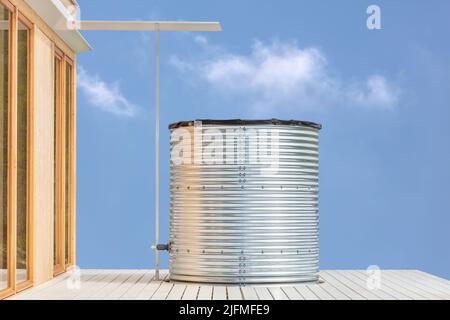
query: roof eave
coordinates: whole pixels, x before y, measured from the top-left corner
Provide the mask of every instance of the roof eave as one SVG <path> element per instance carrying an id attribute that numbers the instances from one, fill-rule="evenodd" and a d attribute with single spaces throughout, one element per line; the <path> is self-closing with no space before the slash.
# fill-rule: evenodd
<path id="1" fill-rule="evenodd" d="M 36 13 L 46 22 L 48 26 L 52 28 L 61 39 L 77 54 L 91 50 L 93 49 L 77 29 L 68 28 L 67 22 L 70 16 L 69 13 L 63 4 L 58 0 L 51 0 L 47 1 L 37 0 L 25 0 Z"/>

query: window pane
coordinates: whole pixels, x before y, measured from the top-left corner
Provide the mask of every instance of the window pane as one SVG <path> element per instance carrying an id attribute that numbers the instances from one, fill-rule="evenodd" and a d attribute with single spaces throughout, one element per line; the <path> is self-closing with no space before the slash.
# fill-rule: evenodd
<path id="1" fill-rule="evenodd" d="M 70 223 L 70 192 L 69 188 L 70 184 L 70 156 L 71 158 L 70 149 L 70 130 L 71 132 L 70 123 L 71 101 L 72 90 L 71 92 L 71 80 L 72 66 L 68 63 L 66 63 L 65 86 L 66 93 L 65 98 L 65 264 L 69 264 L 69 241 L 70 231 L 69 227 Z"/>
<path id="2" fill-rule="evenodd" d="M 19 21 L 18 26 L 18 36 L 17 85 L 17 231 L 16 282 L 19 283 L 28 279 L 27 272 L 28 250 L 27 245 L 28 211 L 27 213 L 28 203 L 27 198 L 28 194 L 27 190 L 28 184 L 28 99 L 29 95 L 28 76 L 29 72 L 28 67 L 29 31 L 27 27 Z"/>
<path id="3" fill-rule="evenodd" d="M 58 122 L 57 120 L 58 110 L 60 103 L 60 85 L 61 74 L 60 70 L 61 66 L 61 61 L 59 58 L 55 58 L 54 83 L 54 266 L 62 264 L 60 254 L 60 227 L 61 219 L 59 210 L 58 205 L 58 187 L 57 164 L 58 158 L 57 154 L 58 132 L 58 127 L 57 129 Z"/>
<path id="4" fill-rule="evenodd" d="M 0 291 L 8 287 L 7 265 L 8 261 L 7 256 L 7 179 L 8 157 L 8 76 L 9 54 L 9 28 L 10 12 L 2 5 L 0 5 L 0 21 L 1 25 L 0 30 Z"/>

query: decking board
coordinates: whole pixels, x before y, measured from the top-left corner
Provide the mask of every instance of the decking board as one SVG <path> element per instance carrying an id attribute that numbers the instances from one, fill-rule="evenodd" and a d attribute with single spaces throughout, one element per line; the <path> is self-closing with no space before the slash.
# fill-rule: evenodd
<path id="1" fill-rule="evenodd" d="M 46 283 L 29 289 L 9 298 L 12 300 L 79 299 L 83 300 L 94 299 L 116 300 L 120 299 L 143 300 L 236 300 L 311 300 L 316 299 L 331 300 L 372 300 L 439 299 L 450 300 L 450 281 L 416 270 L 381 270 L 380 287 L 376 289 L 372 289 L 367 286 L 368 275 L 365 270 L 335 270 L 321 271 L 320 275 L 322 282 L 316 283 L 297 284 L 278 286 L 247 286 L 198 284 L 192 283 L 169 282 L 169 275 L 167 270 L 161 270 L 159 280 L 154 279 L 154 270 L 104 270 L 86 269 L 81 271 L 81 284 L 79 289 L 69 285 L 70 273 L 63 274 Z"/>

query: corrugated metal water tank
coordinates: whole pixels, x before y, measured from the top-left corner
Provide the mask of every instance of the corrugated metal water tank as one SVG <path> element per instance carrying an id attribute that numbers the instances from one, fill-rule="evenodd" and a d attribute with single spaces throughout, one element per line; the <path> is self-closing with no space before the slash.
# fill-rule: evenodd
<path id="1" fill-rule="evenodd" d="M 288 120 L 267 120 L 200 120 L 174 123 L 169 126 L 171 132 L 170 221 L 170 280 L 180 281 L 243 284 L 269 284 L 317 281 L 319 261 L 319 221 L 318 206 L 319 132 L 321 125 L 312 122 Z"/>

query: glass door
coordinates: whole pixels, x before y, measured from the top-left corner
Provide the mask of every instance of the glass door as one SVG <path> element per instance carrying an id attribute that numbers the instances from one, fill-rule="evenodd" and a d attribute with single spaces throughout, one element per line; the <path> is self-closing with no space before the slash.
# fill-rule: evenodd
<path id="1" fill-rule="evenodd" d="M 73 129 L 73 62 L 58 49 L 55 50 L 54 73 L 54 158 L 54 170 L 55 174 L 54 193 L 55 202 L 54 207 L 54 274 L 56 275 L 65 271 L 67 267 L 72 265 L 74 260 L 73 253 L 74 239 L 73 228 L 73 201 L 72 197 L 73 191 L 73 158 L 72 146 L 74 142 Z"/>
<path id="2" fill-rule="evenodd" d="M 74 99 L 72 89 L 74 87 L 73 80 L 73 63 L 67 56 L 64 63 L 65 64 L 64 83 L 65 92 L 64 97 L 64 235 L 65 233 L 64 242 L 65 252 L 64 259 L 64 263 L 66 267 L 73 265 L 74 261 L 73 253 L 74 239 L 74 234 L 72 226 L 74 225 L 73 206 L 73 182 L 74 178 L 73 163 L 73 151 L 72 147 L 74 144 L 73 127 L 74 105 L 73 103 Z"/>
<path id="3" fill-rule="evenodd" d="M 19 15 L 18 25 L 17 48 L 17 119 L 16 149 L 17 151 L 16 160 L 16 182 L 17 186 L 16 197 L 16 277 L 16 283 L 19 288 L 25 283 L 30 280 L 30 267 L 29 269 L 30 255 L 29 241 L 30 233 L 30 200 L 30 163 L 29 159 L 30 151 L 29 144 L 30 146 L 30 94 L 29 96 L 30 86 L 29 72 L 30 66 L 30 31 L 31 25 L 27 22 L 25 18 Z"/>
<path id="4" fill-rule="evenodd" d="M 10 216 L 8 206 L 8 182 L 9 134 L 9 129 L 8 125 L 9 113 L 9 60 L 10 56 L 9 52 L 11 12 L 6 6 L 0 3 L 0 21 L 1 25 L 0 32 L 0 147 L 0 238 L 0 296 L 9 289 L 11 290 L 12 284 L 10 280 L 9 270 L 10 260 L 10 237 L 9 232 Z"/>
<path id="5" fill-rule="evenodd" d="M 62 164 L 62 156 L 61 152 L 62 138 L 62 109 L 63 89 L 62 85 L 63 63 L 63 54 L 58 50 L 56 49 L 54 63 L 54 274 L 57 275 L 65 271 L 64 260 L 65 253 L 64 242 L 64 216 L 61 209 L 62 199 L 61 188 L 62 190 L 61 179 L 61 175 L 63 171 Z"/>
<path id="6" fill-rule="evenodd" d="M 30 202 L 31 196 L 31 147 L 31 113 L 30 92 L 31 88 L 30 71 L 30 49 L 32 24 L 14 8 L 8 0 L 0 0 L 0 299 L 26 288 L 32 285 L 30 232 L 31 210 Z"/>

